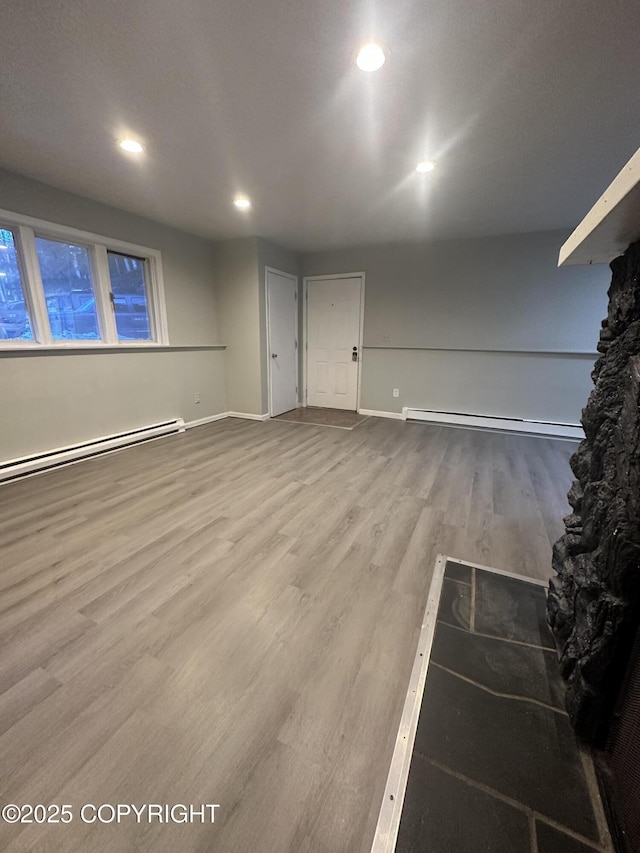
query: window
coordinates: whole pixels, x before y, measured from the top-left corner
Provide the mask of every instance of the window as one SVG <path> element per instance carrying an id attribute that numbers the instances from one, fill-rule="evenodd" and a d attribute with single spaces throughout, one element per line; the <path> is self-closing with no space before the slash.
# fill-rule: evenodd
<path id="1" fill-rule="evenodd" d="M 0 340 L 33 340 L 30 320 L 26 303 L 13 232 L 0 226 Z"/>
<path id="2" fill-rule="evenodd" d="M 87 247 L 36 236 L 35 241 L 52 340 L 100 340 L 101 336 L 97 316 L 89 251 Z"/>
<path id="3" fill-rule="evenodd" d="M 150 340 L 151 334 L 147 301 L 145 266 L 145 260 L 114 252 L 107 252 L 108 258 L 112 298 L 115 314 L 116 327 L 119 340 L 129 340 L 133 339 Z"/>
<path id="4" fill-rule="evenodd" d="M 50 346 L 56 347 L 146 345 L 167 343 L 160 252 L 104 238 L 0 210 L 0 348 Z"/>

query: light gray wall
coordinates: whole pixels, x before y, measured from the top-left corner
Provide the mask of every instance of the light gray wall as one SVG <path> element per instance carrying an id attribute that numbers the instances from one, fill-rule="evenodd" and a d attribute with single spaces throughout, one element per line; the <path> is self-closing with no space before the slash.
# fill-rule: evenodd
<path id="1" fill-rule="evenodd" d="M 297 276 L 298 257 L 288 250 L 260 238 L 251 237 L 217 242 L 215 267 L 219 298 L 222 336 L 227 347 L 225 356 L 227 397 L 230 411 L 263 416 L 268 413 L 268 362 L 266 346 L 266 310 L 265 267 L 269 266 Z"/>
<path id="2" fill-rule="evenodd" d="M 265 267 L 270 267 L 282 272 L 297 276 L 299 272 L 299 259 L 296 253 L 260 238 L 258 241 L 259 263 L 260 341 L 261 363 L 261 380 L 262 410 L 265 414 L 269 411 L 268 388 L 268 372 L 270 368 L 266 342 L 266 290 Z M 300 389 L 302 382 L 297 382 Z"/>
<path id="3" fill-rule="evenodd" d="M 229 411 L 258 415 L 263 414 L 262 398 L 259 275 L 258 238 L 250 237 L 218 242 L 216 246 L 215 273 L 218 289 L 222 339 L 226 345 L 225 364 L 227 399 Z"/>
<path id="4" fill-rule="evenodd" d="M 365 349 L 363 359 L 362 394 L 362 408 L 398 412 L 405 406 L 443 412 L 509 417 L 564 423 L 577 423 L 592 386 L 590 375 L 594 361 L 593 357 L 510 353 L 498 353 L 432 350 Z M 392 388 L 400 388 L 400 398 L 392 398 Z"/>
<path id="5" fill-rule="evenodd" d="M 187 421 L 226 411 L 223 355 L 221 351 L 186 350 L 153 352 L 66 354 L 47 356 L 0 357 L 0 432 L 3 461 L 41 452 L 181 416 Z M 202 402 L 197 406 L 194 402 L 194 391 L 200 393 Z"/>
<path id="6" fill-rule="evenodd" d="M 214 274 L 214 244 L 139 217 L 8 172 L 0 170 L 0 208 L 160 250 L 162 255 L 170 346 L 186 348 L 143 352 L 0 355 L 0 460 L 6 460 L 180 416 L 189 421 L 227 411 L 224 377 L 224 351 L 196 348 L 219 345 L 218 308 Z M 195 404 L 195 393 L 200 393 L 201 404 Z"/>
<path id="7" fill-rule="evenodd" d="M 558 250 L 568 235 L 563 231 L 468 240 L 366 247 L 302 255 L 300 268 L 303 276 L 366 271 L 366 284 L 361 408 L 398 412 L 405 406 L 462 413 L 518 417 L 576 423 L 591 387 L 590 376 L 595 350 L 601 318 L 606 315 L 606 293 L 611 275 L 607 267 L 557 267 Z M 392 398 L 393 387 L 400 388 L 400 398 Z"/>

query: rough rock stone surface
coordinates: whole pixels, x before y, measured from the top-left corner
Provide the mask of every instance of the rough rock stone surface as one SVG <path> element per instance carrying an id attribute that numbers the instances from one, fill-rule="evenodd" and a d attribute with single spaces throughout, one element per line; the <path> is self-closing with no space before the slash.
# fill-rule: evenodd
<path id="1" fill-rule="evenodd" d="M 603 321 L 598 350 L 601 354 L 593 369 L 594 388 L 581 416 L 586 437 L 570 461 L 576 479 L 567 495 L 573 511 L 565 520 L 565 533 L 554 546 L 553 567 L 558 576 L 551 579 L 548 600 L 548 618 L 559 649 L 562 672 L 567 684 L 566 707 L 578 735 L 595 745 L 602 745 L 640 618 L 640 241 L 611 263 L 612 276 L 607 319 Z"/>

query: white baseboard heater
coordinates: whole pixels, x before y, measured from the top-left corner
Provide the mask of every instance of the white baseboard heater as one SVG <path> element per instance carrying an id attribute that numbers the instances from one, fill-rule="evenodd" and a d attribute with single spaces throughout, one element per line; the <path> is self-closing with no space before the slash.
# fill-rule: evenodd
<path id="1" fill-rule="evenodd" d="M 105 436 L 88 441 L 0 463 L 0 482 L 11 480 L 19 477 L 67 464 L 84 458 L 98 455 L 108 451 L 119 449 L 170 434 L 185 431 L 185 426 L 183 418 L 173 420 L 147 426 L 112 435 Z"/>
<path id="2" fill-rule="evenodd" d="M 584 438 L 583 428 L 578 424 L 574 424 L 523 419 L 507 417 L 496 417 L 480 415 L 434 411 L 405 407 L 403 411 L 404 420 L 411 420 L 487 429 L 491 429 L 527 433 L 536 435 L 580 440 Z"/>

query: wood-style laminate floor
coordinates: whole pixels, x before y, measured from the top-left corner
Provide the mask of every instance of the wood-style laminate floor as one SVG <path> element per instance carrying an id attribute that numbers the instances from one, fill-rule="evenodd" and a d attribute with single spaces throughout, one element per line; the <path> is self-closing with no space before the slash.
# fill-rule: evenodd
<path id="1" fill-rule="evenodd" d="M 370 418 L 354 432 L 229 419 L 134 448 L 0 487 L 0 803 L 71 803 L 75 819 L 69 824 L 12 826 L 0 822 L 0 848 L 4 851 L 85 851 L 219 853 L 365 853 L 371 843 L 437 552 L 537 577 L 548 577 L 551 542 L 560 534 L 570 476 L 571 443 Z M 81 804 L 220 803 L 215 824 L 84 824 L 78 815 Z"/>

